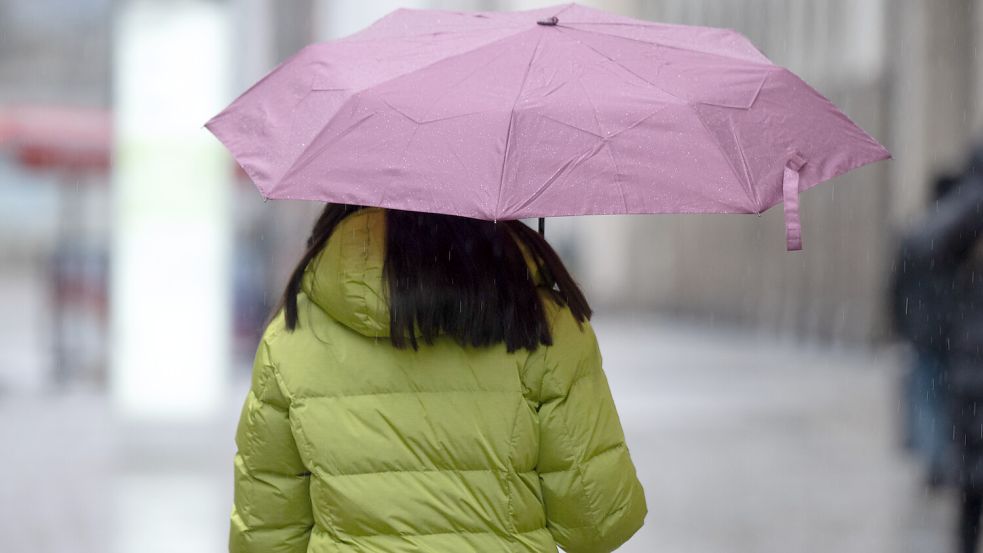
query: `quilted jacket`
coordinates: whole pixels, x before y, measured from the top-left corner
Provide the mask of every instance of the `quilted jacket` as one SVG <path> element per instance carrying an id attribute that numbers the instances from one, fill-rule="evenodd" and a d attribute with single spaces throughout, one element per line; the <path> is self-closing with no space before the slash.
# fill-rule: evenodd
<path id="1" fill-rule="evenodd" d="M 462 347 L 448 337 L 415 351 L 395 349 L 388 343 L 388 310 L 382 284 L 385 216 L 380 209 L 368 209 L 347 217 L 336 229 L 323 251 L 308 267 L 298 299 L 299 328 L 287 332 L 282 314 L 267 327 L 256 355 L 251 386 L 236 433 L 235 494 L 230 533 L 231 553 L 382 553 L 555 552 L 557 545 L 570 553 L 610 552 L 639 530 L 646 513 L 644 494 L 631 461 L 590 323 L 578 324 L 569 311 L 543 295 L 555 345 L 507 353 L 504 345 L 482 348 Z"/>

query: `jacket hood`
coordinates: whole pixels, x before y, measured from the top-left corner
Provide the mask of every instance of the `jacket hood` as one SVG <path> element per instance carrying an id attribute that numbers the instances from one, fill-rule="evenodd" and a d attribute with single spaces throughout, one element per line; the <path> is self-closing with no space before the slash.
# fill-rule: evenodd
<path id="1" fill-rule="evenodd" d="M 386 223 L 385 210 L 380 208 L 366 208 L 344 218 L 336 227 L 322 251 L 313 259 L 306 269 L 301 288 L 311 301 L 338 322 L 367 337 L 389 337 L 390 315 L 385 284 L 383 278 L 383 268 L 385 257 Z M 525 247 L 520 243 L 520 247 L 535 282 L 542 283 L 538 267 Z"/>
<path id="2" fill-rule="evenodd" d="M 369 208 L 357 212 L 346 217 L 337 225 L 325 246 L 307 267 L 301 288 L 313 303 L 322 309 L 335 320 L 368 337 L 389 337 L 389 309 L 385 294 L 382 275 L 385 252 L 385 215 L 383 209 Z"/>

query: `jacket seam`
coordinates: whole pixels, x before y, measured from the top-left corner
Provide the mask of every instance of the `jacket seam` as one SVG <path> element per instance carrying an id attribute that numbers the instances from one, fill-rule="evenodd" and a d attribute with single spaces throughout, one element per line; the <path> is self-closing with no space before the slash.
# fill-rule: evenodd
<path id="1" fill-rule="evenodd" d="M 508 472 L 508 469 L 492 468 L 441 468 L 419 469 L 394 469 L 352 473 L 327 473 L 322 467 L 317 467 L 315 473 L 320 472 L 318 476 L 324 479 L 338 477 L 350 477 L 367 476 L 391 473 L 417 473 L 441 472 L 462 473 L 485 472 L 495 473 Z M 528 471 L 511 471 L 517 474 L 537 474 L 536 470 Z"/>
<path id="2" fill-rule="evenodd" d="M 452 530 L 450 531 L 414 533 L 416 532 L 404 532 L 386 533 L 380 532 L 372 534 L 347 534 L 345 535 L 354 538 L 393 537 L 414 537 L 425 536 L 458 535 L 462 534 L 473 535 L 493 535 L 499 537 L 508 539 L 510 535 L 493 530 Z M 524 531 L 515 530 L 515 534 L 529 534 L 549 529 L 544 526 Z M 313 527 L 313 531 L 330 535 L 331 536 L 330 532 L 316 524 Z"/>
<path id="3" fill-rule="evenodd" d="M 589 460 L 593 460 L 615 452 L 627 451 L 627 444 L 623 441 L 621 441 L 616 444 L 609 446 L 594 454 L 589 456 Z M 539 474 L 552 474 L 568 472 L 575 470 L 573 467 L 566 469 L 562 469 L 543 471 L 539 471 Z"/>
<path id="4" fill-rule="evenodd" d="M 604 520 L 599 516 L 591 499 L 583 469 L 580 462 L 579 463 L 575 456 L 572 460 L 572 466 L 570 470 L 576 471 L 578 477 L 581 482 L 581 492 L 585 500 L 585 504 L 587 513 L 593 520 L 594 524 L 587 525 L 592 528 L 597 540 L 601 541 L 602 537 L 596 525 Z M 573 447 L 570 441 L 570 429 L 562 416 L 558 418 L 564 430 L 563 439 L 568 449 L 576 455 L 577 448 Z M 555 385 L 559 384 L 553 374 L 552 370 L 547 370 L 544 379 L 549 378 L 553 381 Z M 567 397 L 563 395 L 563 400 Z"/>
<path id="5" fill-rule="evenodd" d="M 542 401 L 543 404 L 554 402 L 562 403 L 566 401 L 567 397 L 572 390 L 576 386 L 589 377 L 593 377 L 587 372 L 579 372 L 570 380 L 570 385 L 565 394 L 547 398 Z M 560 383 L 554 379 L 555 385 Z M 548 375 L 544 375 L 544 381 L 547 376 Z"/>
<path id="6" fill-rule="evenodd" d="M 629 508 L 629 504 L 625 503 L 616 509 L 607 517 L 603 520 L 614 517 L 621 514 Z M 591 525 L 575 526 L 566 528 L 572 530 L 580 530 L 590 528 L 596 529 L 596 524 L 589 524 Z"/>
<path id="7" fill-rule="evenodd" d="M 309 400 L 326 399 L 339 400 L 386 395 L 406 395 L 457 394 L 515 394 L 517 391 L 513 389 L 509 390 L 477 390 L 455 389 L 447 389 L 445 390 L 417 390 L 395 391 L 385 391 L 350 394 L 328 395 L 319 395 L 301 396 L 292 398 L 293 401 L 299 403 Z"/>
<path id="8" fill-rule="evenodd" d="M 268 355 L 268 360 L 277 384 L 287 401 L 287 409 L 288 423 L 291 418 L 292 407 L 294 400 L 281 374 L 272 357 Z M 290 424 L 291 432 L 296 425 L 296 431 L 303 439 L 303 445 L 306 455 L 300 454 L 301 444 L 294 436 L 294 442 L 298 450 L 298 455 L 305 466 L 304 457 L 313 459 L 312 453 L 309 449 L 311 442 L 301 424 Z M 313 484 L 316 473 L 313 466 L 306 467 L 311 473 L 308 482 L 308 497 L 314 522 L 313 527 L 318 527 L 314 514 L 316 510 L 312 489 Z M 337 528 L 337 523 L 330 512 L 324 512 L 323 515 L 328 524 L 326 530 L 337 542 L 339 534 Z"/>
<path id="9" fill-rule="evenodd" d="M 275 477 L 284 479 L 301 481 L 310 478 L 312 473 L 305 473 L 293 474 L 277 472 L 273 470 L 266 470 L 252 469 L 248 467 L 245 467 L 249 476 L 258 477 Z M 257 478 L 259 480 L 265 483 L 267 481 Z"/>
<path id="10" fill-rule="evenodd" d="M 516 406 L 510 434 L 509 450 L 506 456 L 506 469 L 502 475 L 502 481 L 504 485 L 507 503 L 508 519 L 508 523 L 511 534 L 509 537 L 510 547 L 514 552 L 518 544 L 513 536 L 518 533 L 511 487 L 512 487 L 511 476 L 515 469 L 513 461 L 513 455 L 516 449 L 516 430 L 519 416 L 521 412 L 521 408 L 525 403 L 525 395 L 520 393 Z"/>

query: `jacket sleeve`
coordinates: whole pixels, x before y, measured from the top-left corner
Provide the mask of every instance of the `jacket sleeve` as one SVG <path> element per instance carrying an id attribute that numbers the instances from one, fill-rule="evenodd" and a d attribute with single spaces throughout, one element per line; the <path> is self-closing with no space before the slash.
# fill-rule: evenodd
<path id="1" fill-rule="evenodd" d="M 238 449 L 234 465 L 234 506 L 232 511 L 229 544 L 229 553 L 306 553 L 313 522 L 309 490 L 310 476 L 301 460 L 292 434 L 288 416 L 289 402 L 281 387 L 275 367 L 271 361 L 268 343 L 264 338 L 257 352 L 253 369 L 252 384 L 242 409 L 235 440 Z"/>
<path id="2" fill-rule="evenodd" d="M 606 553 L 614 550 L 625 542 L 642 526 L 647 510 L 644 493 L 626 446 L 622 428 L 602 366 L 597 342 L 589 322 L 579 326 L 567 309 L 558 314 L 553 326 L 553 345 L 546 348 L 539 412 L 541 449 L 537 468 L 542 485 L 548 527 L 558 545 L 569 553 Z"/>

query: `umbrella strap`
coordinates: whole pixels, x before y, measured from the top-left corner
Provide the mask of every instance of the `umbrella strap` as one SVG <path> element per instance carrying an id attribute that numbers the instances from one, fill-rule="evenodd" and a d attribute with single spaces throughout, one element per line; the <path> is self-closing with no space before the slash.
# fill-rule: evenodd
<path id="1" fill-rule="evenodd" d="M 783 185 L 783 202 L 786 231 L 787 251 L 797 251 L 802 249 L 802 234 L 799 203 L 800 181 L 799 171 L 807 161 L 797 152 L 790 152 L 784 168 Z"/>

